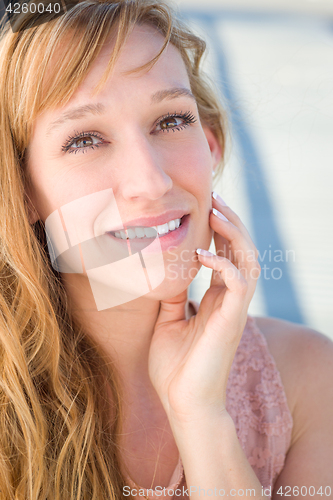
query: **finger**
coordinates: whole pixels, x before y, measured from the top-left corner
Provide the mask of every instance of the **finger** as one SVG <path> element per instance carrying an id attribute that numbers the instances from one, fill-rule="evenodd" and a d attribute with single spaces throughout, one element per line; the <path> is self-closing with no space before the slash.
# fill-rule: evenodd
<path id="1" fill-rule="evenodd" d="M 217 249 L 217 253 L 220 253 L 219 241 L 218 240 L 219 236 L 223 235 L 223 238 L 229 240 L 229 244 L 232 256 L 228 255 L 223 255 L 224 258 L 230 257 L 229 259 L 236 268 L 241 272 L 243 276 L 250 284 L 251 288 L 255 288 L 257 279 L 259 278 L 261 268 L 258 262 L 255 258 L 254 253 L 246 238 L 240 230 L 233 224 L 229 221 L 219 218 L 220 212 L 212 212 L 210 216 L 210 224 L 214 231 L 214 237 L 215 245 Z M 214 272 L 212 274 L 211 285 L 220 285 L 221 283 L 220 276 Z"/>
<path id="2" fill-rule="evenodd" d="M 155 330 L 157 330 L 159 326 L 169 323 L 185 319 L 186 315 L 185 311 L 186 303 L 188 298 L 187 293 L 187 288 L 176 296 L 172 298 L 161 301 L 160 306 L 159 314 L 155 326 Z"/>
<path id="3" fill-rule="evenodd" d="M 222 220 L 227 221 L 235 227 L 242 235 L 247 244 L 248 254 L 252 254 L 250 255 L 253 256 L 253 259 L 257 259 L 259 254 L 248 232 L 243 223 L 239 222 L 239 217 L 234 214 L 230 208 L 229 213 L 225 206 L 223 211 L 213 207 L 212 212 L 216 215 Z M 217 243 L 223 245 L 224 241 L 219 241 Z"/>
<path id="4" fill-rule="evenodd" d="M 220 330 L 222 326 L 229 331 L 231 323 L 238 326 L 239 321 L 243 321 L 247 314 L 248 307 L 251 301 L 253 294 L 251 289 L 247 281 L 239 270 L 227 259 L 223 257 L 213 255 L 209 251 L 207 255 L 201 253 L 203 249 L 197 249 L 198 257 L 203 264 L 221 274 L 222 278 L 228 290 L 221 289 L 220 300 L 217 296 L 217 303 L 219 311 L 219 320 L 216 320 L 216 313 L 214 313 L 215 321 L 209 319 L 210 328 Z"/>
<path id="5" fill-rule="evenodd" d="M 240 230 L 249 243 L 254 252 L 255 258 L 257 260 L 259 253 L 247 229 L 237 214 L 227 205 L 225 203 L 219 195 L 213 190 L 212 197 L 212 207 L 217 209 L 221 213 L 232 223 Z"/>

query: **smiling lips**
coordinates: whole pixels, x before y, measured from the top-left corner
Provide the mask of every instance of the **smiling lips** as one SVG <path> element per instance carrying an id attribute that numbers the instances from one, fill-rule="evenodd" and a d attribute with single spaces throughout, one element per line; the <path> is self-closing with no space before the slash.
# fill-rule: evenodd
<path id="1" fill-rule="evenodd" d="M 181 221 L 185 215 L 181 218 L 173 219 L 161 225 L 158 225 L 147 227 L 142 226 L 130 227 L 124 230 L 110 232 L 114 237 L 121 239 L 149 238 L 153 238 L 157 235 L 164 235 L 168 233 L 177 229 L 181 225 Z"/>

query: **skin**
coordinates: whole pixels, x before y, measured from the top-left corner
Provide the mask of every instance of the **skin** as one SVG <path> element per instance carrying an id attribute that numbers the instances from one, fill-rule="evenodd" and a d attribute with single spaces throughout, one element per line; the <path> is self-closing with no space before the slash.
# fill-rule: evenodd
<path id="1" fill-rule="evenodd" d="M 35 123 L 29 147 L 30 160 L 28 166 L 33 188 L 29 194 L 37 211 L 32 220 L 45 219 L 56 209 L 82 196 L 112 187 L 122 219 L 127 220 L 140 216 L 159 214 L 169 209 L 185 207 L 191 215 L 190 228 L 186 243 L 177 251 L 189 250 L 194 261 L 182 262 L 188 269 L 201 267 L 194 253 L 196 247 L 208 248 L 213 232 L 207 223 L 211 204 L 212 172 L 220 157 L 220 149 L 212 133 L 202 127 L 199 121 L 191 126 L 178 132 L 162 132 L 152 135 L 154 121 L 166 114 L 187 109 L 198 118 L 197 104 L 187 96 L 151 105 L 150 96 L 156 91 L 174 87 L 190 87 L 183 61 L 172 45 L 148 74 L 124 76 L 124 72 L 148 61 L 161 46 L 162 39 L 148 27 L 135 29 L 116 65 L 114 73 L 101 93 L 92 100 L 90 93 L 101 77 L 113 46 L 112 42 L 105 45 L 84 82 L 66 106 L 40 115 Z M 130 387 L 135 382 L 147 382 L 147 363 L 149 346 L 159 308 L 159 299 L 172 297 L 189 286 L 191 278 L 184 279 L 179 273 L 177 279 L 167 279 L 154 291 L 134 301 L 103 312 L 97 311 L 86 275 L 63 274 L 68 293 L 74 303 L 73 308 L 83 314 L 88 330 L 111 355 L 119 358 L 118 365 Z M 62 125 L 49 139 L 45 133 L 47 126 L 65 111 L 75 106 L 103 101 L 108 111 L 102 117 L 93 115 Z M 108 143 L 97 149 L 64 154 L 60 148 L 69 135 L 74 135 L 74 130 L 98 131 Z M 166 272 L 172 262 L 172 254 L 164 256 Z"/>
<path id="2" fill-rule="evenodd" d="M 152 105 L 150 99 L 154 92 L 175 87 L 191 89 L 186 70 L 179 52 L 171 44 L 149 73 L 123 75 L 126 71 L 138 67 L 152 58 L 162 45 L 162 38 L 151 27 L 135 27 L 117 62 L 112 76 L 99 94 L 92 99 L 91 93 L 103 74 L 113 46 L 112 39 L 104 46 L 86 78 L 66 106 L 41 114 L 35 121 L 29 147 L 29 161 L 27 169 L 33 187 L 28 193 L 33 203 L 30 221 L 44 220 L 56 209 L 71 201 L 88 194 L 112 187 L 122 219 L 126 221 L 135 217 L 159 214 L 169 209 L 185 207 L 190 215 L 190 228 L 185 242 L 171 255 L 164 255 L 166 273 L 170 263 L 174 265 L 174 253 L 181 255 L 182 250 L 187 251 L 186 260 L 181 263 L 185 270 L 177 272 L 177 279 L 167 279 L 154 291 L 136 300 L 108 310 L 97 311 L 87 276 L 75 274 L 62 274 L 63 279 L 74 313 L 78 314 L 86 329 L 116 363 L 123 381 L 125 416 L 124 433 L 133 436 L 142 435 L 142 427 L 154 427 L 153 442 L 164 429 L 163 440 L 169 442 L 161 454 L 172 458 L 167 460 L 169 467 L 175 466 L 178 459 L 178 453 L 161 400 L 151 382 L 148 372 L 148 358 L 151 341 L 158 315 L 161 299 L 168 299 L 186 290 L 201 265 L 195 253 L 196 247 L 208 248 L 214 231 L 209 227 L 209 212 L 211 208 L 212 172 L 221 157 L 220 147 L 211 131 L 200 124 L 196 102 L 192 99 L 184 96 Z M 63 125 L 50 136 L 46 136 L 47 126 L 65 111 L 81 104 L 103 102 L 108 112 L 102 116 L 92 115 Z M 99 148 L 65 154 L 60 150 L 69 135 L 74 136 L 76 131 L 97 131 L 107 143 Z M 155 120 L 175 111 L 190 111 L 197 119 L 196 123 L 179 131 L 153 133 Z M 141 449 L 145 449 L 145 435 L 143 435 Z M 125 442 L 123 447 L 132 448 L 132 444 Z"/>
<path id="3" fill-rule="evenodd" d="M 186 96 L 152 105 L 149 98 L 154 92 L 176 86 L 190 88 L 184 64 L 178 51 L 171 45 L 149 72 L 132 75 L 123 73 L 150 60 L 161 47 L 162 37 L 148 26 L 136 27 L 129 38 L 106 85 L 98 96 L 92 98 L 90 93 L 101 77 L 113 47 L 112 40 L 104 46 L 87 77 L 66 106 L 45 112 L 36 119 L 29 147 L 28 171 L 33 185 L 29 195 L 35 208 L 31 210 L 31 223 L 40 218 L 44 221 L 54 210 L 79 197 L 112 187 L 122 219 L 161 213 L 168 209 L 186 207 L 191 216 L 188 235 L 176 252 L 186 272 L 171 280 L 167 270 L 171 257 L 167 251 L 163 256 L 167 275 L 162 284 L 145 296 L 112 309 L 97 312 L 87 276 L 75 274 L 62 274 L 73 312 L 79 315 L 87 331 L 115 362 L 122 377 L 125 418 L 122 444 L 125 458 L 133 480 L 145 487 L 167 484 L 181 453 L 188 481 L 205 485 L 204 477 L 221 484 L 222 469 L 216 473 L 195 462 L 190 443 L 207 427 L 216 436 L 215 429 L 228 429 L 228 434 L 220 434 L 224 442 L 230 434 L 230 422 L 225 407 L 225 392 L 229 371 L 246 322 L 247 313 L 260 271 L 256 249 L 245 227 L 232 209 L 211 198 L 212 172 L 220 159 L 221 151 L 214 134 L 200 123 L 196 103 Z M 310 359 L 304 349 L 304 329 L 268 318 L 259 325 L 264 332 L 285 384 L 289 407 L 296 416 L 290 459 L 278 481 L 292 486 L 292 481 L 320 481 L 330 474 L 327 458 L 332 458 L 333 443 L 321 444 L 326 451 L 317 475 L 311 473 L 310 459 L 303 452 L 315 446 L 313 438 L 321 425 L 325 436 L 329 434 L 333 415 L 332 404 L 326 411 L 332 418 L 322 421 L 311 413 L 306 391 L 322 404 L 327 395 L 326 376 L 333 373 L 321 371 L 322 394 L 313 387 L 313 369 L 306 364 Z M 259 484 L 239 445 L 230 446 L 230 456 L 220 456 L 210 439 L 203 440 L 198 445 L 218 463 L 236 471 L 229 484 L 250 487 Z M 187 289 L 194 276 L 190 269 L 199 270 L 202 265 L 214 270 L 210 287 L 202 301 L 197 315 L 186 320 Z M 49 138 L 45 131 L 51 122 L 74 105 L 103 102 L 107 108 L 107 115 L 88 117 L 65 123 Z M 61 148 L 68 135 L 75 135 L 75 131 L 97 131 L 106 142 L 99 148 L 71 154 L 62 152 Z M 157 133 L 156 121 L 167 113 L 191 111 L 198 121 L 181 130 Z M 332 353 L 318 333 L 307 331 L 308 341 L 317 346 L 318 360 L 327 352 Z M 208 249 L 213 235 L 218 256 L 196 256 L 195 248 Z M 222 256 L 227 242 L 233 252 L 241 250 L 242 259 L 230 261 Z M 305 370 L 308 384 L 299 390 L 300 376 Z M 213 206 L 229 220 L 222 220 L 211 212 Z M 182 249 L 193 258 L 189 262 L 180 259 Z M 159 458 L 156 478 L 152 481 L 158 454 Z M 286 352 L 299 353 L 297 362 Z M 281 334 L 285 342 L 283 350 L 279 341 Z M 196 475 L 199 468 L 204 476 Z"/>

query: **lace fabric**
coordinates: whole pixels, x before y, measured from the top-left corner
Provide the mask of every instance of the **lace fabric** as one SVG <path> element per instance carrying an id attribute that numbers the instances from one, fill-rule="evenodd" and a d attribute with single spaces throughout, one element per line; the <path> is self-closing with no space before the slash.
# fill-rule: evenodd
<path id="1" fill-rule="evenodd" d="M 286 454 L 289 448 L 291 440 L 293 421 L 287 402 L 286 396 L 278 369 L 269 349 L 264 335 L 258 328 L 254 318 L 248 315 L 246 324 L 232 364 L 227 384 L 226 403 L 226 408 L 234 422 L 238 438 L 245 454 L 251 466 L 262 486 L 273 491 L 274 484 L 284 465 Z M 135 484 L 131 479 L 127 478 L 128 485 L 137 490 L 139 499 L 139 489 L 146 494 L 140 498 L 156 498 L 161 497 L 165 499 L 178 498 L 183 498 L 182 494 L 173 495 L 176 489 L 186 488 L 186 480 L 180 456 L 178 463 L 168 486 L 162 490 L 147 490 Z M 188 301 L 186 317 L 190 316 L 189 309 L 191 305 L 197 311 L 200 305 L 193 301 Z"/>
<path id="2" fill-rule="evenodd" d="M 226 408 L 234 421 L 238 438 L 251 466 L 263 487 L 273 489 L 274 484 L 284 465 L 286 454 L 289 448 L 291 440 L 293 421 L 287 402 L 279 371 L 271 354 L 264 336 L 257 326 L 254 318 L 248 315 L 247 322 L 230 371 L 227 386 Z"/>

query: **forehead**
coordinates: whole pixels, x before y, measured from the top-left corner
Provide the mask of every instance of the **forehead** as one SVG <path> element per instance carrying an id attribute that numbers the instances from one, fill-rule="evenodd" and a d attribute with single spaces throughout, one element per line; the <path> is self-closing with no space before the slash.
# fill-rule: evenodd
<path id="1" fill-rule="evenodd" d="M 156 63 L 151 69 L 129 74 L 129 72 L 142 66 L 154 58 L 162 47 L 164 42 L 164 38 L 154 27 L 147 25 L 136 25 L 122 48 L 111 74 L 106 85 L 106 92 L 122 87 L 123 93 L 130 88 L 142 89 L 149 91 L 151 86 L 162 86 L 162 88 L 179 84 L 190 86 L 187 71 L 184 62 L 178 49 L 174 45 L 169 44 Z M 114 49 L 115 41 L 111 35 L 103 46 L 98 56 L 93 63 L 89 72 L 77 91 L 72 97 L 71 102 L 75 100 L 80 94 L 84 93 L 91 92 L 98 83 L 103 74 Z"/>
<path id="2" fill-rule="evenodd" d="M 144 107 L 151 104 L 151 97 L 157 92 L 177 88 L 186 88 L 190 90 L 190 84 L 186 68 L 180 52 L 174 45 L 169 44 L 156 63 L 151 69 L 128 74 L 129 71 L 136 69 L 151 61 L 158 53 L 163 46 L 164 38 L 154 27 L 147 25 L 136 25 L 123 46 L 112 71 L 105 85 L 97 95 L 91 95 L 102 77 L 114 49 L 115 41 L 112 35 L 107 39 L 99 54 L 92 64 L 85 78 L 65 105 L 45 110 L 34 120 L 32 135 L 28 150 L 29 152 L 36 133 L 44 135 L 51 125 L 75 108 L 101 102 L 116 114 L 127 112 Z"/>

